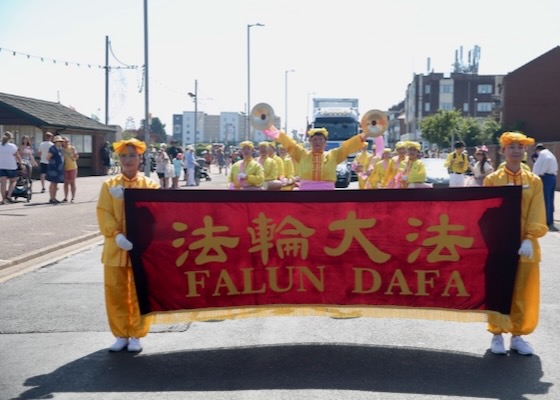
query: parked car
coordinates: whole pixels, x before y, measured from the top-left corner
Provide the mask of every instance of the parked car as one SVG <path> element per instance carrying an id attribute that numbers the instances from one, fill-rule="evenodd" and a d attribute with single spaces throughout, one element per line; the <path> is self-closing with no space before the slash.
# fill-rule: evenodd
<path id="1" fill-rule="evenodd" d="M 336 172 L 336 177 L 337 179 L 335 185 L 336 188 L 345 188 L 349 186 L 351 181 L 352 170 L 351 167 L 351 163 L 347 161 L 343 161 L 343 162 L 337 165 Z"/>
<path id="2" fill-rule="evenodd" d="M 440 187 L 449 187 L 449 176 L 448 169 L 444 166 L 445 160 L 440 158 L 422 158 L 421 161 L 425 164 L 427 173 L 425 182 L 432 184 L 434 188 Z"/>

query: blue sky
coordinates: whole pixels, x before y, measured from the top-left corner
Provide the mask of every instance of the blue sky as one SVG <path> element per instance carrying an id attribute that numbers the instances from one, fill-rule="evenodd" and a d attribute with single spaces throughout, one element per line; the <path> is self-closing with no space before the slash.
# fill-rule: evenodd
<path id="1" fill-rule="evenodd" d="M 187 92 L 194 92 L 194 80 L 198 81 L 199 110 L 209 113 L 245 111 L 247 101 L 247 24 L 262 23 L 265 27 L 251 27 L 251 103 L 268 102 L 282 118 L 285 114 L 285 71 L 295 70 L 287 74 L 289 129 L 304 129 L 309 97 L 359 97 L 361 111 L 388 108 L 402 100 L 414 73 L 426 73 L 428 56 L 435 72 L 450 72 L 456 51 L 463 45 L 464 61 L 475 44 L 481 47 L 480 74 L 507 74 L 560 44 L 560 1 L 554 0 L 473 0 L 469 1 L 439 0 L 347 0 L 343 2 L 330 0 L 281 1 L 259 0 L 148 0 L 149 25 L 150 111 L 167 125 L 168 134 L 172 131 L 172 114 L 193 110 L 193 103 Z M 85 115 L 98 114 L 101 120 L 105 120 L 105 70 L 96 66 L 105 64 L 105 36 L 109 36 L 115 57 L 110 56 L 109 64 L 142 66 L 144 62 L 143 0 L 79 0 L 0 0 L 0 92 L 39 98 L 72 106 Z M 132 117 L 138 126 L 144 115 L 144 95 L 140 69 L 113 69 L 110 74 L 109 122 L 124 126 L 127 118 Z"/>

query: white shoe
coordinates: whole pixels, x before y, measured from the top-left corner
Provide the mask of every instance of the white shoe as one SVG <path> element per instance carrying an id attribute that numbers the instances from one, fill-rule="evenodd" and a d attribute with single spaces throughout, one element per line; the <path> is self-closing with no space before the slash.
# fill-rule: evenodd
<path id="1" fill-rule="evenodd" d="M 491 342 L 491 347 L 490 349 L 492 353 L 498 355 L 502 355 L 506 354 L 506 351 L 503 338 L 501 334 L 496 334 L 498 335 L 493 335 Z"/>
<path id="2" fill-rule="evenodd" d="M 513 350 L 517 351 L 519 354 L 528 356 L 532 355 L 534 351 L 531 345 L 520 336 L 512 336 L 510 344 L 510 349 Z"/>
<path id="3" fill-rule="evenodd" d="M 129 343 L 128 339 L 126 338 L 117 337 L 116 341 L 109 347 L 109 351 L 114 352 L 118 352 L 126 348 Z"/>
<path id="4" fill-rule="evenodd" d="M 127 348 L 128 352 L 140 352 L 142 349 L 141 342 L 140 344 L 140 339 L 136 338 L 130 338 L 130 339 L 128 342 L 128 346 Z"/>

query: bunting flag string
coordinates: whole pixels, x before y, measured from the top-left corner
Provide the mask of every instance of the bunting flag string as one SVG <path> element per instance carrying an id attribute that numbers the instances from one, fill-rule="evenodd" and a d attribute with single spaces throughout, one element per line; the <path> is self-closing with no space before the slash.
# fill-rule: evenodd
<path id="1" fill-rule="evenodd" d="M 113 66 L 107 66 L 98 64 L 73 62 L 71 61 L 59 60 L 43 56 L 38 56 L 25 53 L 13 50 L 0 47 L 0 55 L 3 51 L 8 54 L 12 54 L 14 56 L 22 56 L 28 59 L 39 60 L 42 62 L 51 62 L 54 64 L 69 66 L 73 66 L 86 68 L 94 68 L 103 69 L 107 68 L 110 70 L 122 70 L 137 69 L 140 67 L 135 65 Z"/>

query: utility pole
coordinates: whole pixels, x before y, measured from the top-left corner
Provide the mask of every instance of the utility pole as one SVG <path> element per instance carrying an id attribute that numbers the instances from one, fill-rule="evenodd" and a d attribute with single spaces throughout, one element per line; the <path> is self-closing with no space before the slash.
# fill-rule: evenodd
<path id="1" fill-rule="evenodd" d="M 148 52 L 148 0 L 144 0 L 143 4 L 144 6 L 144 74 L 145 96 L 145 116 L 144 131 L 145 141 L 147 148 L 146 153 L 150 152 L 149 151 L 150 141 L 150 127 L 149 104 L 149 66 L 148 59 L 149 61 Z M 144 158 L 145 164 L 144 168 L 144 172 L 146 176 L 151 176 L 151 163 L 150 159 L 146 154 Z"/>
<path id="2" fill-rule="evenodd" d="M 109 100 L 109 45 L 109 38 L 110 37 L 106 36 L 105 45 L 105 99 L 105 125 L 108 125 L 109 119 L 108 113 L 109 105 L 108 106 Z"/>

